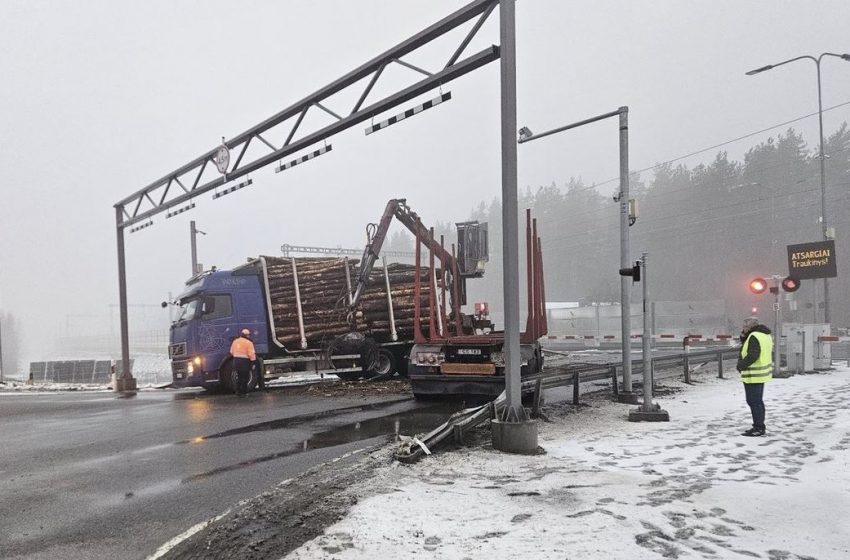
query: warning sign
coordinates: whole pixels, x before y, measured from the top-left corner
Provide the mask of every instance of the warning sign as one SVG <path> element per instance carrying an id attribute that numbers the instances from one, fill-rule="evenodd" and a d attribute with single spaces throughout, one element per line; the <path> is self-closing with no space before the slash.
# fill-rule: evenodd
<path id="1" fill-rule="evenodd" d="M 793 245 L 787 246 L 788 258 L 789 276 L 798 279 L 830 278 L 837 276 L 837 269 L 835 257 L 835 247 L 834 240 Z"/>

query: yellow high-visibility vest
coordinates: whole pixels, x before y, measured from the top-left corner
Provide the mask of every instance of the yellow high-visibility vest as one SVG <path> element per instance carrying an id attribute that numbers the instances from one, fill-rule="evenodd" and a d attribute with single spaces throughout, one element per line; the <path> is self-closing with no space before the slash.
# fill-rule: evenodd
<path id="1" fill-rule="evenodd" d="M 741 358 L 746 357 L 751 338 L 755 337 L 758 341 L 760 346 L 760 354 L 756 361 L 745 370 L 741 371 L 741 378 L 744 383 L 766 383 L 772 379 L 773 363 L 773 341 L 771 336 L 761 332 L 754 331 L 748 335 L 741 349 Z"/>

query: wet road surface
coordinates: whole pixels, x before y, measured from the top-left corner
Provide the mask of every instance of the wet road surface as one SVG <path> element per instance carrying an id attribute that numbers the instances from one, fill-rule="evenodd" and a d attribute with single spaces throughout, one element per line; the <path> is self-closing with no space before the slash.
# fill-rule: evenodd
<path id="1" fill-rule="evenodd" d="M 416 402 L 402 395 L 330 399 L 289 394 L 286 390 L 252 394 L 242 400 L 230 395 L 177 392 L 141 392 L 133 398 L 119 398 L 113 393 L 0 395 L 0 520 L 0 558 L 61 558 L 65 560 L 97 558 L 145 558 L 165 542 L 194 525 L 219 514 L 231 506 L 316 465 L 362 447 L 394 439 L 390 434 L 417 434 L 437 426 L 456 406 Z"/>

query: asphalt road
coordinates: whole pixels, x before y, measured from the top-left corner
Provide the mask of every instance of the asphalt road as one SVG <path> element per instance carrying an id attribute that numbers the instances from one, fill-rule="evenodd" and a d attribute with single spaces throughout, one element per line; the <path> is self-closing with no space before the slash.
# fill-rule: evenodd
<path id="1" fill-rule="evenodd" d="M 246 399 L 185 392 L 141 392 L 133 398 L 120 398 L 112 393 L 17 394 L 0 396 L 0 556 L 4 558 L 34 558 L 39 559 L 146 558 L 167 540 L 284 480 L 299 475 L 312 466 L 366 446 L 393 438 L 385 434 L 422 432 L 443 421 L 449 412 L 442 404 L 424 406 L 402 396 L 323 398 L 283 390 L 249 395 Z"/>

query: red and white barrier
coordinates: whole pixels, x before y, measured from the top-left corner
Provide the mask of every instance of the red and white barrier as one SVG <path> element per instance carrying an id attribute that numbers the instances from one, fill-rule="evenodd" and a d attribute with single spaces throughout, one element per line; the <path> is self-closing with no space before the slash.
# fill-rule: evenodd
<path id="1" fill-rule="evenodd" d="M 737 338 L 730 335 L 723 334 L 710 336 L 705 336 L 701 334 L 683 335 L 665 333 L 653 335 L 653 339 L 659 341 L 687 341 L 691 342 L 706 341 L 713 341 L 728 342 Z M 621 338 L 619 335 L 548 335 L 547 340 L 569 340 L 573 341 L 590 340 L 596 340 L 608 342 L 620 342 Z M 644 335 L 638 334 L 633 334 L 630 339 L 642 339 Z"/>

